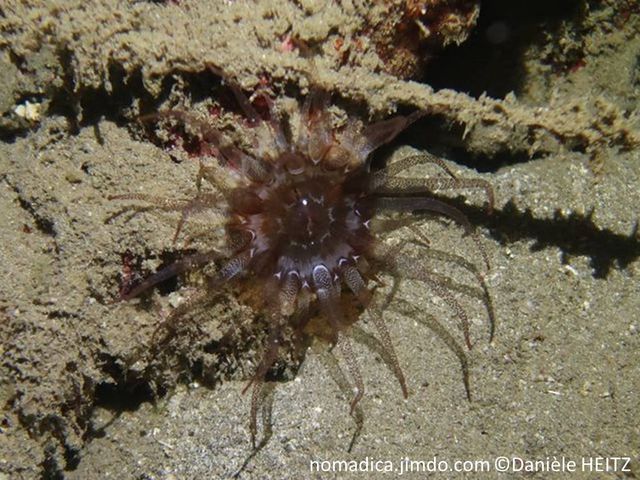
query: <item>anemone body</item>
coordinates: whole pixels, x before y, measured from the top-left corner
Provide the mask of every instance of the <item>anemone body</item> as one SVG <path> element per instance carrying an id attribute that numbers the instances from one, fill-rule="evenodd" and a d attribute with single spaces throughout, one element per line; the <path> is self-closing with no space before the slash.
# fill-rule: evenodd
<path id="1" fill-rule="evenodd" d="M 259 288 L 258 308 L 263 308 L 269 321 L 269 330 L 262 360 L 247 387 L 254 385 L 251 412 L 251 431 L 254 438 L 261 387 L 269 370 L 277 360 L 285 331 L 293 331 L 296 342 L 305 336 L 311 318 L 321 317 L 327 340 L 339 345 L 355 385 L 351 407 L 352 413 L 364 391 L 364 385 L 348 336 L 342 334 L 358 319 L 345 312 L 346 300 L 353 300 L 368 311 L 378 331 L 383 351 L 406 396 L 406 383 L 383 319 L 381 306 L 373 301 L 371 283 L 379 271 L 424 282 L 447 303 L 460 321 L 467 346 L 471 347 L 466 313 L 451 292 L 474 296 L 484 302 L 493 325 L 492 305 L 483 278 L 471 263 L 442 251 L 440 255 L 474 273 L 481 287 L 475 290 L 444 279 L 420 266 L 420 260 L 401 253 L 403 243 L 393 249 L 385 248 L 379 238 L 379 233 L 410 225 L 411 219 L 387 219 L 386 227 L 376 232 L 371 223 L 380 213 L 425 211 L 448 216 L 470 230 L 470 224 L 461 212 L 433 196 L 434 189 L 482 189 L 488 194 L 490 209 L 493 201 L 492 188 L 482 180 L 457 178 L 440 159 L 427 155 L 404 159 L 379 172 L 371 173 L 370 153 L 386 143 L 422 115 L 420 111 L 365 126 L 352 119 L 340 130 L 333 129 L 328 114 L 328 94 L 318 90 L 311 93 L 299 110 L 300 123 L 293 140 L 271 110 L 264 121 L 236 86 L 230 81 L 231 87 L 253 128 L 266 130 L 266 136 L 257 135 L 253 152 L 246 152 L 226 142 L 221 132 L 180 110 L 157 113 L 156 118 L 177 120 L 190 126 L 217 157 L 217 168 L 201 166 L 198 183 L 205 178 L 219 194 L 198 192 L 190 201 L 174 201 L 137 194 L 125 194 L 113 198 L 145 201 L 163 209 L 181 212 L 176 237 L 192 213 L 209 210 L 222 214 L 227 235 L 226 254 L 215 250 L 200 252 L 184 258 L 149 277 L 122 297 L 128 300 L 171 276 L 216 264 L 216 273 L 209 278 L 205 289 L 176 309 L 163 323 L 169 325 L 199 303 L 206 303 L 225 284 L 249 282 Z M 446 175 L 423 179 L 397 178 L 396 174 L 420 163 L 432 163 L 442 169 Z M 461 361 L 469 397 L 465 357 L 457 347 L 452 347 Z M 457 345 L 452 337 L 439 333 L 448 345 Z M 230 184 L 220 168 L 236 180 Z"/>

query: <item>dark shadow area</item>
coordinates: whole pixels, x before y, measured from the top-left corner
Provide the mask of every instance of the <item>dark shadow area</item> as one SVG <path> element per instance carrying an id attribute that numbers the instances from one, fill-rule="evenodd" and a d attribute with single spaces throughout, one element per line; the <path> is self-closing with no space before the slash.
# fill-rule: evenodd
<path id="1" fill-rule="evenodd" d="M 45 457 L 43 461 L 40 465 L 42 468 L 42 472 L 40 476 L 40 480 L 64 480 L 64 475 L 63 470 L 56 460 L 55 456 L 55 452 L 54 447 L 50 446 L 45 449 Z"/>
<path id="2" fill-rule="evenodd" d="M 399 145 L 409 145 L 421 151 L 427 151 L 437 156 L 453 161 L 457 164 L 462 165 L 482 173 L 493 173 L 504 167 L 528 162 L 534 159 L 541 158 L 546 154 L 542 152 L 531 156 L 526 151 L 512 152 L 505 150 L 492 155 L 482 154 L 470 154 L 463 142 L 464 128 L 446 121 L 439 115 L 425 117 L 408 128 L 397 137 L 391 144 L 383 146 L 374 151 L 374 167 L 382 168 L 386 159 L 390 158 L 393 151 Z M 577 147 L 575 150 L 582 151 Z"/>
<path id="3" fill-rule="evenodd" d="M 157 398 L 162 396 L 167 392 L 163 391 L 154 391 L 148 381 L 137 375 L 132 374 L 115 358 L 109 356 L 103 360 L 102 369 L 114 380 L 110 381 L 106 381 L 96 385 L 94 392 L 94 400 L 93 405 L 96 407 L 101 407 L 114 412 L 134 411 L 138 409 L 141 404 L 145 402 L 152 402 Z"/>
<path id="4" fill-rule="evenodd" d="M 52 220 L 41 215 L 38 209 L 35 207 L 27 200 L 23 197 L 21 191 L 17 188 L 12 186 L 17 196 L 18 201 L 22 209 L 26 211 L 33 219 L 37 229 L 46 236 L 56 237 L 57 233 L 55 228 L 55 224 Z"/>
<path id="5" fill-rule="evenodd" d="M 628 236 L 615 233 L 597 226 L 593 221 L 591 212 L 586 215 L 575 214 L 563 215 L 557 210 L 553 219 L 536 219 L 529 209 L 520 211 L 511 200 L 501 209 L 489 216 L 482 207 L 466 205 L 461 199 L 446 199 L 446 201 L 464 212 L 473 224 L 488 227 L 492 237 L 504 245 L 521 240 L 535 240 L 530 250 L 537 251 L 550 247 L 559 247 L 562 251 L 562 263 L 567 264 L 572 256 L 589 256 L 593 278 L 605 279 L 612 268 L 624 269 L 632 262 L 640 257 L 640 241 L 638 237 L 639 226 L 637 220 L 632 232 Z"/>
<path id="6" fill-rule="evenodd" d="M 198 73 L 176 72 L 174 76 L 169 75 L 162 79 L 159 93 L 156 98 L 145 88 L 142 72 L 138 70 L 128 75 L 120 64 L 111 64 L 109 68 L 109 76 L 110 92 L 103 88 L 85 88 L 74 92 L 74 75 L 72 57 L 70 53 L 63 51 L 58 55 L 64 71 L 64 87 L 48 93 L 51 100 L 47 115 L 60 115 L 67 118 L 70 132 L 75 135 L 82 127 L 95 126 L 103 119 L 107 119 L 121 126 L 128 126 L 138 117 L 134 113 L 134 107 L 141 115 L 157 112 L 161 104 L 166 101 L 180 77 L 185 93 L 192 101 L 197 102 L 211 97 L 215 87 L 220 85 L 220 78 L 208 70 Z"/>
<path id="7" fill-rule="evenodd" d="M 155 397 L 148 383 L 141 380 L 119 383 L 103 382 L 97 385 L 95 391 L 95 406 L 118 412 L 130 411 L 134 411 L 138 409 L 142 403 L 154 401 Z"/>
<path id="8" fill-rule="evenodd" d="M 494 173 L 505 167 L 513 165 L 525 163 L 535 159 L 542 158 L 540 154 L 531 156 L 526 152 L 510 152 L 504 151 L 492 156 L 475 154 L 471 155 L 462 147 L 452 148 L 441 148 L 432 149 L 440 156 L 453 161 L 457 164 L 471 168 L 480 173 Z M 425 150 L 430 151 L 431 149 L 425 147 Z"/>
<path id="9" fill-rule="evenodd" d="M 38 423 L 37 430 L 39 434 L 50 433 L 52 437 L 56 439 L 62 449 L 62 459 L 58 458 L 56 446 L 51 442 L 44 449 L 45 458 L 40 464 L 42 469 L 40 479 L 52 480 L 65 479 L 64 471 L 72 470 L 76 469 L 79 464 L 81 458 L 80 451 L 76 445 L 72 445 L 68 442 L 67 435 L 68 425 L 63 416 L 53 414 L 48 416 Z M 22 419 L 23 426 L 28 430 L 31 425 L 31 432 L 35 432 L 33 421 L 26 421 L 26 419 Z M 63 460 L 64 464 L 59 460 Z"/>
<path id="10" fill-rule="evenodd" d="M 585 6 L 585 0 L 547 0 L 525 1 L 503 0 L 483 0 L 477 26 L 469 38 L 461 46 L 451 45 L 429 61 L 423 80 L 437 89 L 448 88 L 468 93 L 476 97 L 485 92 L 491 97 L 502 98 L 511 91 L 518 93 L 526 74 L 524 62 L 524 53 L 532 45 L 545 43 L 544 34 L 554 36 L 560 27 L 563 20 L 570 20 L 580 24 Z"/>

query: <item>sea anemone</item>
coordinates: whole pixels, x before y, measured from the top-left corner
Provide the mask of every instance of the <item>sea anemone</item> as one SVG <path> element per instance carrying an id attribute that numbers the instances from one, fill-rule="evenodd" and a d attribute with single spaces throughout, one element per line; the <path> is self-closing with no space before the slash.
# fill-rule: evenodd
<path id="1" fill-rule="evenodd" d="M 468 315 L 453 293 L 476 297 L 485 305 L 492 326 L 494 313 L 482 273 L 472 263 L 459 256 L 440 251 L 440 258 L 460 265 L 474 274 L 479 287 L 468 287 L 430 270 L 419 259 L 405 252 L 409 238 L 392 245 L 383 242 L 383 234 L 404 227 L 411 228 L 417 217 L 410 213 L 427 212 L 449 217 L 462 226 L 474 241 L 488 269 L 488 259 L 464 213 L 432 194 L 439 189 L 480 189 L 486 192 L 490 211 L 493 204 L 493 188 L 482 179 L 457 178 L 441 159 L 428 154 L 411 156 L 374 171 L 370 153 L 391 140 L 424 114 L 419 111 L 364 126 L 361 121 L 349 118 L 341 128 L 333 128 L 328 110 L 330 95 L 320 88 L 313 88 L 299 109 L 297 122 L 292 126 L 277 116 L 269 96 L 257 94 L 267 111 L 262 116 L 234 82 L 228 82 L 255 135 L 253 148 L 242 149 L 228 141 L 220 130 L 182 110 L 170 110 L 154 114 L 149 118 L 181 123 L 217 160 L 208 166 L 201 161 L 195 196 L 185 201 L 139 194 L 115 195 L 112 199 L 142 201 L 152 208 L 180 212 L 175 238 L 191 216 L 208 213 L 212 223 L 197 235 L 208 248 L 182 257 L 121 294 L 123 300 L 130 299 L 173 276 L 192 271 L 202 271 L 203 286 L 170 313 L 155 332 L 174 328 L 176 322 L 195 307 L 216 301 L 230 283 L 246 294 L 241 299 L 267 319 L 268 330 L 262 358 L 245 390 L 252 386 L 250 431 L 255 445 L 257 411 L 265 378 L 286 347 L 300 348 L 309 337 L 322 337 L 341 350 L 354 386 L 351 414 L 364 393 L 364 382 L 348 336 L 350 328 L 366 310 L 377 330 L 385 356 L 407 398 L 407 385 L 382 315 L 386 304 L 375 293 L 379 273 L 421 281 L 448 305 L 459 321 L 466 346 L 471 349 Z M 408 178 L 397 175 L 414 166 L 426 163 L 435 164 L 444 175 L 427 178 Z M 457 349 L 469 394 L 466 365 L 461 348 Z M 216 242 L 214 232 L 223 231 L 223 246 Z"/>

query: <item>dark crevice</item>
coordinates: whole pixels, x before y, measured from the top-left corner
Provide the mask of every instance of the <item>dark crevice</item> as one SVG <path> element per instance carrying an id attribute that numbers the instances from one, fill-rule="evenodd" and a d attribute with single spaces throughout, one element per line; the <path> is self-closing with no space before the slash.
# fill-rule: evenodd
<path id="1" fill-rule="evenodd" d="M 37 228 L 43 233 L 50 236 L 55 237 L 56 235 L 55 226 L 54 222 L 49 219 L 42 216 L 33 208 L 32 204 L 22 198 L 18 197 L 19 202 L 22 208 L 28 212 L 33 218 Z"/>
<path id="2" fill-rule="evenodd" d="M 208 70 L 197 73 L 175 71 L 174 75 L 170 74 L 161 79 L 158 96 L 153 96 L 145 86 L 141 68 L 128 73 L 120 63 L 112 62 L 108 67 L 109 91 L 104 85 L 97 88 L 77 86 L 75 82 L 76 75 L 74 53 L 65 46 L 61 46 L 56 50 L 62 79 L 61 86 L 49 86 L 44 95 L 38 94 L 37 99 L 49 99 L 47 116 L 61 116 L 67 119 L 69 133 L 76 136 L 82 127 L 96 125 L 103 119 L 107 119 L 121 126 L 130 126 L 138 114 L 142 115 L 157 111 L 159 107 L 168 97 L 179 78 L 184 86 L 186 97 L 191 98 L 194 102 L 211 97 L 213 87 L 220 84 L 220 79 Z M 35 126 L 26 125 L 16 129 L 0 129 L 0 139 L 9 142 L 26 135 Z M 34 99 L 25 93 L 25 99 Z"/>
<path id="3" fill-rule="evenodd" d="M 65 465 L 65 471 L 72 471 L 78 468 L 81 458 L 81 451 L 76 448 L 71 448 L 65 445 L 64 455 Z"/>
<path id="4" fill-rule="evenodd" d="M 169 96 L 179 77 L 185 89 L 185 95 L 195 102 L 210 98 L 214 86 L 219 84 L 219 78 L 209 71 L 197 73 L 183 73 L 177 72 L 173 75 L 168 75 L 161 80 L 160 92 L 155 98 L 145 87 L 141 70 L 137 70 L 128 74 L 122 65 L 111 64 L 108 71 L 110 91 L 103 88 L 85 88 L 77 92 L 72 92 L 70 88 L 61 89 L 53 94 L 48 114 L 58 114 L 69 118 L 72 132 L 76 133 L 79 128 L 98 124 L 103 119 L 107 119 L 121 126 L 128 126 L 139 115 L 157 112 L 160 106 Z M 65 85 L 72 85 L 72 73 L 66 77 Z M 70 65 L 70 60 L 66 61 L 63 55 L 63 65 Z"/>
<path id="5" fill-rule="evenodd" d="M 158 391 L 153 389 L 149 380 L 143 378 L 138 374 L 127 369 L 122 362 L 112 356 L 106 355 L 102 363 L 102 369 L 112 380 L 101 382 L 95 386 L 93 407 L 101 407 L 114 412 L 135 411 L 145 402 L 152 402 L 157 398 L 162 396 L 166 393 L 163 388 Z"/>
<path id="6" fill-rule="evenodd" d="M 195 253 L 196 253 L 196 250 L 167 250 L 160 253 L 159 258 L 161 263 L 156 270 L 156 274 L 180 259 Z M 154 286 L 154 287 L 161 296 L 166 296 L 178 290 L 181 285 L 180 278 L 181 280 L 181 275 L 174 275 L 161 282 Z M 149 274 L 144 274 L 139 278 L 147 278 Z M 138 259 L 142 262 L 143 258 Z"/>
<path id="7" fill-rule="evenodd" d="M 55 448 L 51 447 L 45 448 L 45 457 L 41 465 L 42 469 L 41 480 L 64 480 L 64 474 L 62 468 L 59 466 L 55 456 Z"/>
<path id="8" fill-rule="evenodd" d="M 41 422 L 34 422 L 34 419 L 21 418 L 21 423 L 28 429 L 32 426 L 37 424 L 38 432 L 41 436 L 47 431 L 55 438 L 62 449 L 62 459 L 59 458 L 57 449 L 54 443 L 49 442 L 45 448 L 45 458 L 41 464 L 42 469 L 41 479 L 64 479 L 64 471 L 76 469 L 80 461 L 80 450 L 75 446 L 69 444 L 67 431 L 69 425 L 64 415 L 49 414 Z M 64 466 L 61 465 L 60 460 L 64 460 Z"/>
<path id="9" fill-rule="evenodd" d="M 54 311 L 50 311 L 47 315 L 47 318 L 52 319 L 69 319 L 73 318 L 77 319 L 81 317 L 78 314 L 61 310 L 52 310 Z"/>
<path id="10" fill-rule="evenodd" d="M 57 52 L 63 75 L 62 87 L 54 91 L 48 92 L 52 100 L 49 105 L 48 114 L 59 114 L 67 118 L 69 131 L 73 134 L 79 133 L 79 127 L 78 118 L 80 111 L 78 97 L 75 91 L 75 73 L 73 63 L 73 52 L 65 47 L 60 47 Z"/>
<path id="11" fill-rule="evenodd" d="M 116 383 L 106 382 L 102 382 L 96 386 L 94 406 L 117 412 L 132 411 L 136 411 L 143 403 L 148 402 L 152 403 L 156 398 L 164 396 L 159 392 L 154 392 L 147 381 L 140 379 L 133 379 Z"/>
<path id="12" fill-rule="evenodd" d="M 439 115 L 426 117 L 417 122 L 397 137 L 391 144 L 382 147 L 374 152 L 375 157 L 374 161 L 379 165 L 386 159 L 390 157 L 393 150 L 399 145 L 410 145 L 418 150 L 427 151 L 437 156 L 449 159 L 460 165 L 468 167 L 482 173 L 492 173 L 507 166 L 525 163 L 543 157 L 546 152 L 541 152 L 531 155 L 526 151 L 511 151 L 504 149 L 492 155 L 479 153 L 470 153 L 463 140 L 464 128 L 459 125 L 453 125 Z M 584 151 L 578 144 L 571 150 L 578 151 Z M 565 144 L 565 148 L 571 147 Z"/>
<path id="13" fill-rule="evenodd" d="M 448 158 L 458 164 L 471 168 L 480 173 L 494 173 L 503 168 L 508 166 L 525 163 L 543 157 L 543 155 L 535 155 L 531 156 L 526 152 L 502 152 L 492 156 L 478 154 L 470 155 L 464 148 L 459 148 L 437 149 L 433 149 L 434 153 L 442 157 Z"/>
<path id="14" fill-rule="evenodd" d="M 437 89 L 451 88 L 477 97 L 484 92 L 495 98 L 502 98 L 511 91 L 519 92 L 527 75 L 525 60 L 525 51 L 533 45 L 545 45 L 552 38 L 556 36 L 564 20 L 580 26 L 586 10 L 585 0 L 548 0 L 526 1 L 500 0 L 483 0 L 477 25 L 468 39 L 461 45 L 452 45 L 445 49 L 429 62 L 423 80 Z M 551 65 L 561 70 L 563 65 Z"/>
<path id="15" fill-rule="evenodd" d="M 57 235 L 56 231 L 55 224 L 52 220 L 41 215 L 31 202 L 25 199 L 22 195 L 19 188 L 13 185 L 5 178 L 5 180 L 11 189 L 16 193 L 16 197 L 21 208 L 27 212 L 31 217 L 36 226 L 36 228 L 46 235 L 53 237 Z"/>

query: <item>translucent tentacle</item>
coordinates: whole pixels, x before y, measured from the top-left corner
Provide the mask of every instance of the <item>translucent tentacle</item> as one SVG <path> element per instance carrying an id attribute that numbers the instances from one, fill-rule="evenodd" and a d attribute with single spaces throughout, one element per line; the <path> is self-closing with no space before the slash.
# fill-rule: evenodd
<path id="1" fill-rule="evenodd" d="M 145 202 L 151 204 L 150 209 L 166 211 L 181 211 L 181 217 L 177 225 L 173 238 L 174 245 L 188 218 L 191 214 L 212 208 L 220 198 L 217 194 L 211 194 L 199 193 L 196 197 L 190 200 L 173 200 L 161 197 L 145 194 L 131 193 L 129 194 L 124 194 L 108 196 L 108 200 L 136 200 Z M 220 224 L 226 223 L 226 219 L 222 214 L 218 214 Z"/>
<path id="2" fill-rule="evenodd" d="M 490 295 L 485 275 L 479 271 L 477 267 L 462 256 L 436 249 L 431 247 L 424 250 L 424 255 L 442 261 L 456 264 L 460 266 L 473 274 L 480 286 L 479 290 L 454 282 L 450 279 L 443 276 L 439 280 L 446 286 L 451 289 L 459 292 L 482 300 L 488 315 L 489 321 L 489 342 L 493 341 L 496 325 L 496 318 L 491 295 Z"/>
<path id="3" fill-rule="evenodd" d="M 241 88 L 236 82 L 226 79 L 225 81 L 229 86 L 244 114 L 250 121 L 252 126 L 255 126 L 262 122 L 262 118 L 261 117 L 251 103 L 248 97 L 243 93 Z"/>
<path id="4" fill-rule="evenodd" d="M 472 401 L 469 377 L 469 369 L 467 357 L 463 348 L 439 321 L 433 316 L 419 309 L 412 303 L 404 299 L 399 299 L 394 309 L 400 313 L 425 325 L 435 333 L 448 347 L 456 356 L 460 363 L 467 400 Z"/>
<path id="5" fill-rule="evenodd" d="M 264 382 L 264 378 L 257 378 L 249 383 L 242 391 L 243 395 L 252 382 L 253 384 L 252 395 L 251 395 L 250 418 L 250 423 L 249 427 L 250 431 L 252 448 L 256 449 L 257 423 L 257 412 L 260 405 L 261 395 L 263 390 Z"/>
<path id="6" fill-rule="evenodd" d="M 252 156 L 249 155 L 233 147 L 231 147 L 232 152 L 228 151 L 227 147 L 223 147 L 219 150 L 224 153 L 229 158 L 236 158 L 235 163 L 239 165 L 239 169 L 241 172 L 252 180 L 258 182 L 264 182 L 268 180 L 270 175 L 270 170 L 265 163 Z"/>
<path id="7" fill-rule="evenodd" d="M 281 344 L 281 334 L 284 323 L 284 318 L 280 311 L 281 307 L 277 299 L 277 293 L 280 283 L 276 277 L 272 277 L 267 283 L 265 287 L 265 299 L 266 307 L 269 319 L 269 330 L 267 339 L 265 352 L 254 374 L 242 391 L 244 395 L 251 385 L 253 385 L 251 402 L 250 423 L 250 429 L 253 447 L 255 448 L 255 441 L 257 430 L 257 411 L 259 406 L 261 394 L 267 373 L 277 360 Z"/>
<path id="8" fill-rule="evenodd" d="M 444 202 L 433 198 L 423 197 L 381 197 L 375 199 L 374 203 L 377 208 L 385 210 L 401 211 L 408 212 L 422 210 L 442 214 L 452 219 L 465 228 L 465 234 L 469 234 L 474 230 L 467 217 L 458 209 Z"/>
<path id="9" fill-rule="evenodd" d="M 487 268 L 490 269 L 490 264 L 488 256 L 481 243 L 473 227 L 466 216 L 458 209 L 446 203 L 436 199 L 427 197 L 381 197 L 375 199 L 374 203 L 377 208 L 398 211 L 411 211 L 424 210 L 442 214 L 452 219 L 465 228 L 465 235 L 470 235 L 472 240 L 475 244 L 479 251 Z"/>
<path id="10" fill-rule="evenodd" d="M 153 347 L 156 351 L 167 342 L 171 335 L 167 335 L 163 341 L 164 342 L 157 342 L 157 337 L 160 331 L 164 330 L 168 330 L 172 333 L 174 330 L 176 322 L 189 311 L 193 310 L 195 306 L 211 303 L 218 299 L 218 295 L 206 290 L 201 290 L 193 293 L 189 296 L 180 304 L 170 312 L 167 316 L 158 326 L 155 330 L 152 336 L 151 343 Z"/>
<path id="11" fill-rule="evenodd" d="M 126 194 L 112 195 L 107 196 L 107 200 L 136 200 L 145 202 L 151 204 L 156 209 L 167 211 L 178 211 L 197 206 L 208 207 L 219 198 L 215 195 L 211 194 L 203 194 L 191 200 L 175 200 L 147 194 L 137 193 L 130 193 Z"/>
<path id="12" fill-rule="evenodd" d="M 250 262 L 252 258 L 251 251 L 243 251 L 231 259 L 221 268 L 215 281 L 217 283 L 223 283 L 243 273 Z"/>
<path id="13" fill-rule="evenodd" d="M 339 285 L 335 285 L 333 281 L 332 276 L 327 267 L 321 264 L 314 267 L 312 273 L 313 282 L 318 300 L 322 309 L 328 320 L 334 328 L 335 335 L 344 327 L 343 316 L 339 301 Z"/>
<path id="14" fill-rule="evenodd" d="M 452 178 L 457 178 L 456 176 L 442 159 L 427 152 L 417 155 L 413 155 L 399 159 L 399 160 L 386 166 L 384 169 L 377 172 L 373 175 L 373 183 L 380 185 L 389 177 L 393 177 L 402 172 L 414 166 L 426 163 L 431 163 L 438 166 Z"/>
<path id="15" fill-rule="evenodd" d="M 136 297 L 153 286 L 179 274 L 210 262 L 217 259 L 221 256 L 219 252 L 213 251 L 202 253 L 196 253 L 183 258 L 175 262 L 159 271 L 147 278 L 134 288 L 121 297 L 122 300 L 128 300 Z"/>
<path id="16" fill-rule="evenodd" d="M 282 122 L 275 113 L 274 102 L 266 93 L 259 93 L 256 95 L 264 100 L 268 107 L 269 114 L 269 119 L 268 123 L 271 131 L 274 149 L 280 153 L 288 151 L 291 149 L 289 142 L 285 133 L 285 129 Z"/>
<path id="17" fill-rule="evenodd" d="M 371 295 L 362 277 L 357 268 L 351 265 L 346 265 L 341 268 L 341 275 L 347 285 L 356 296 L 361 304 L 361 305 L 365 306 L 369 303 Z"/>
<path id="18" fill-rule="evenodd" d="M 253 385 L 250 416 L 250 429 L 253 448 L 255 448 L 255 442 L 257 431 L 257 413 L 260 402 L 260 396 L 265 380 L 266 375 L 269 370 L 277 360 L 280 347 L 281 322 L 271 322 L 270 325 L 266 351 L 259 365 L 251 379 L 242 390 L 242 394 L 245 394 L 249 387 Z"/>
<path id="19" fill-rule="evenodd" d="M 341 391 L 348 396 L 352 394 L 353 388 L 347 376 L 343 371 L 336 356 L 330 351 L 326 350 L 319 353 L 320 360 L 325 367 L 329 375 Z M 359 438 L 364 424 L 364 415 L 361 406 L 357 405 L 352 415 L 356 427 L 347 451 L 350 452 Z"/>
<path id="20" fill-rule="evenodd" d="M 493 211 L 494 207 L 494 196 L 493 189 L 490 183 L 483 179 L 477 178 L 453 178 L 440 176 L 421 179 L 409 178 L 384 178 L 380 177 L 374 178 L 374 182 L 372 188 L 376 193 L 383 194 L 429 194 L 437 190 L 468 189 L 480 189 L 485 191 L 488 201 L 487 210 L 490 215 Z"/>
<path id="21" fill-rule="evenodd" d="M 293 315 L 295 309 L 297 296 L 300 290 L 301 284 L 298 272 L 294 271 L 289 271 L 284 278 L 279 293 L 280 310 L 282 315 L 289 316 Z"/>
<path id="22" fill-rule="evenodd" d="M 307 97 L 304 103 L 300 114 L 301 118 L 300 130 L 298 140 L 298 146 L 301 151 L 306 151 L 313 162 L 318 163 L 324 156 L 331 146 L 332 142 L 332 134 L 330 121 L 328 113 L 329 93 L 316 87 Z"/>
<path id="23" fill-rule="evenodd" d="M 354 415 L 356 408 L 364 393 L 364 384 L 360 370 L 353 351 L 350 337 L 342 335 L 342 339 L 338 343 L 338 345 L 341 350 L 342 354 L 346 361 L 348 369 L 355 383 L 355 392 L 350 404 L 350 415 Z"/>
<path id="24" fill-rule="evenodd" d="M 377 303 L 373 302 L 369 307 L 369 313 L 380 336 L 383 346 L 390 358 L 394 372 L 394 373 L 400 384 L 404 398 L 408 398 L 408 392 L 406 380 L 392 342 L 388 328 L 383 317 L 382 311 Z"/>
<path id="25" fill-rule="evenodd" d="M 258 181 L 265 181 L 268 177 L 268 168 L 265 163 L 253 157 L 248 155 L 241 150 L 226 141 L 223 134 L 217 129 L 191 114 L 180 110 L 167 110 L 141 117 L 142 121 L 168 118 L 178 120 L 184 124 L 194 128 L 200 136 L 202 140 L 214 146 L 218 153 L 222 164 L 231 166 L 253 180 Z"/>
<path id="26" fill-rule="evenodd" d="M 384 321 L 380 307 L 377 303 L 370 301 L 371 297 L 370 293 L 366 286 L 365 282 L 356 267 L 349 265 L 344 265 L 341 270 L 342 277 L 347 285 L 358 299 L 363 306 L 367 306 L 376 328 L 381 339 L 382 345 L 391 361 L 393 370 L 401 386 L 404 398 L 408 398 L 408 393 L 405 378 L 401 368 L 387 327 Z"/>
<path id="27" fill-rule="evenodd" d="M 359 368 L 348 336 L 340 336 L 339 332 L 342 328 L 344 324 L 343 315 L 340 306 L 339 286 L 334 283 L 330 271 L 323 265 L 318 265 L 314 267 L 312 275 L 316 294 L 318 298 L 321 309 L 334 329 L 335 334 L 338 345 L 341 350 L 347 364 L 348 369 L 355 382 L 355 389 L 354 396 L 350 405 L 350 411 L 352 415 L 355 410 L 356 406 L 364 394 L 364 385 L 361 373 Z"/>
<path id="28" fill-rule="evenodd" d="M 421 111 L 416 111 L 407 116 L 398 116 L 369 125 L 363 130 L 362 135 L 366 140 L 360 149 L 360 155 L 363 160 L 367 158 L 371 152 L 383 145 L 391 141 L 411 124 L 423 116 L 427 112 Z"/>
<path id="29" fill-rule="evenodd" d="M 386 259 L 387 264 L 392 267 L 393 271 L 397 274 L 402 274 L 403 276 L 417 280 L 427 284 L 439 297 L 443 299 L 454 312 L 460 321 L 466 345 L 470 350 L 473 346 L 470 339 L 469 326 L 469 320 L 466 312 L 450 291 L 433 278 L 431 272 L 419 267 L 420 263 L 417 259 L 403 255 L 396 255 Z"/>

